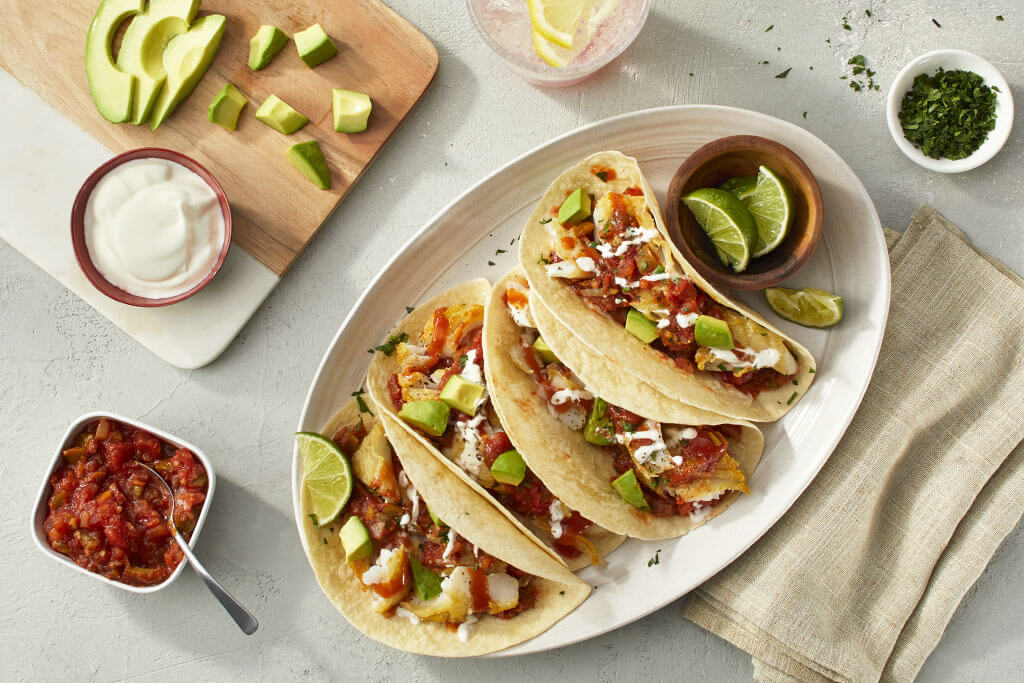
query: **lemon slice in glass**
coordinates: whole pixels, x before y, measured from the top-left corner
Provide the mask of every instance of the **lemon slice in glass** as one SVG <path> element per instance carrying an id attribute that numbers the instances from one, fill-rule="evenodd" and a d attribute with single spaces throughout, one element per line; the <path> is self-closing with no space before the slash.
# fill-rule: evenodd
<path id="1" fill-rule="evenodd" d="M 574 55 L 573 51 L 559 46 L 548 40 L 534 28 L 532 34 L 534 48 L 538 55 L 549 65 L 553 67 L 565 67 L 571 60 Z"/>
<path id="2" fill-rule="evenodd" d="M 768 304 L 779 315 L 785 319 L 804 326 L 822 328 L 834 325 L 842 319 L 845 307 L 844 298 L 821 289 L 807 288 L 799 290 L 777 287 L 765 289 L 765 294 Z"/>
<path id="3" fill-rule="evenodd" d="M 568 49 L 572 49 L 577 26 L 588 5 L 588 0 L 527 0 L 532 28 L 542 36 L 556 45 Z"/>
<path id="4" fill-rule="evenodd" d="M 746 269 L 750 261 L 753 245 L 757 237 L 757 226 L 751 213 L 735 195 L 730 192 L 716 188 L 702 188 L 694 191 L 681 199 L 693 214 L 711 241 L 719 257 L 725 265 L 730 266 L 738 273 Z"/>
<path id="5" fill-rule="evenodd" d="M 304 483 L 310 495 L 312 515 L 314 524 L 319 526 L 329 523 L 335 519 L 348 502 L 353 488 L 351 468 L 347 458 L 329 438 L 313 432 L 298 432 L 296 436 L 297 445 L 303 461 Z"/>

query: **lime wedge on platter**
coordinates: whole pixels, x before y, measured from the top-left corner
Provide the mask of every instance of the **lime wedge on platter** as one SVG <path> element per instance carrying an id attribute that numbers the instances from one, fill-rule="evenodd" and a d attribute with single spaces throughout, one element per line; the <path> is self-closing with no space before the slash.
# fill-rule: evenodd
<path id="1" fill-rule="evenodd" d="M 765 289 L 765 296 L 772 310 L 785 319 L 804 326 L 820 328 L 829 327 L 839 322 L 843 317 L 845 306 L 844 298 L 821 289 L 807 288 L 798 290 L 778 287 Z"/>
<path id="2" fill-rule="evenodd" d="M 757 238 L 757 226 L 751 213 L 735 195 L 728 191 L 716 188 L 703 188 L 692 192 L 681 199 L 687 206 L 712 242 L 720 259 L 738 273 L 746 269 L 752 255 L 752 248 Z"/>
<path id="3" fill-rule="evenodd" d="M 353 488 L 351 468 L 348 459 L 332 441 L 323 435 L 311 432 L 298 432 L 295 437 L 303 464 L 304 482 L 310 496 L 314 524 L 319 526 L 333 521 L 349 501 Z"/>

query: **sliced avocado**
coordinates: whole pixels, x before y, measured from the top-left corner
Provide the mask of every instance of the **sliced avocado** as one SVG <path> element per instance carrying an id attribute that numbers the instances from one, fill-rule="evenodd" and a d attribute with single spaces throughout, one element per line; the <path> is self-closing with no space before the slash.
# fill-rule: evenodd
<path id="1" fill-rule="evenodd" d="M 624 501 L 641 510 L 648 511 L 650 510 L 649 504 L 647 503 L 634 471 L 630 469 L 617 478 L 612 483 L 612 487 Z"/>
<path id="2" fill-rule="evenodd" d="M 632 334 L 646 344 L 649 344 L 658 338 L 658 331 L 654 323 L 653 323 L 641 313 L 635 309 L 631 308 L 628 310 L 625 326 L 626 331 Z"/>
<path id="3" fill-rule="evenodd" d="M 312 68 L 337 55 L 338 49 L 318 22 L 305 30 L 297 33 L 293 36 L 299 56 L 305 62 L 308 67 Z"/>
<path id="4" fill-rule="evenodd" d="M 200 0 L 150 0 L 145 10 L 132 20 L 124 34 L 117 60 L 117 67 L 137 77 L 137 83 L 133 106 L 132 123 L 141 124 L 147 120 L 167 77 L 163 59 L 164 50 L 172 38 L 187 31 L 200 6 Z"/>
<path id="5" fill-rule="evenodd" d="M 248 101 L 242 93 L 231 83 L 226 83 L 216 96 L 208 108 L 208 120 L 215 123 L 229 130 L 236 130 L 240 113 Z"/>
<path id="6" fill-rule="evenodd" d="M 568 224 L 578 223 L 591 214 L 591 198 L 582 188 L 578 188 L 570 194 L 559 208 L 558 217 L 558 222 L 563 225 Z"/>
<path id="7" fill-rule="evenodd" d="M 612 423 L 606 414 L 608 405 L 603 399 L 596 397 L 585 425 L 583 434 L 586 441 L 593 444 L 603 446 L 615 444 L 615 435 Z"/>
<path id="8" fill-rule="evenodd" d="M 287 135 L 296 132 L 308 123 L 308 118 L 303 115 L 272 93 L 255 112 L 255 117 L 276 130 Z"/>
<path id="9" fill-rule="evenodd" d="M 734 348 L 734 341 L 728 324 L 723 320 L 702 314 L 695 322 L 694 329 L 695 340 L 701 346 L 718 349 L 728 350 Z"/>
<path id="10" fill-rule="evenodd" d="M 250 41 L 250 48 L 248 64 L 253 71 L 265 68 L 284 47 L 288 40 L 288 35 L 275 26 L 271 25 L 262 25 Z"/>
<path id="11" fill-rule="evenodd" d="M 291 146 L 287 151 L 287 156 L 292 165 L 308 179 L 322 189 L 326 190 L 331 188 L 331 176 L 330 169 L 318 144 L 314 139 Z"/>
<path id="12" fill-rule="evenodd" d="M 409 556 L 413 579 L 413 587 L 417 597 L 421 600 L 425 601 L 434 598 L 442 592 L 441 581 L 437 574 L 423 565 L 418 559 L 411 555 Z"/>
<path id="13" fill-rule="evenodd" d="M 372 553 L 374 548 L 372 540 L 367 529 L 359 517 L 352 515 L 345 523 L 340 530 L 339 535 L 346 554 L 346 561 L 351 562 L 369 557 Z"/>
<path id="14" fill-rule="evenodd" d="M 115 33 L 125 19 L 142 11 L 145 0 L 102 0 L 92 21 L 86 38 L 85 67 L 91 95 L 98 110 L 106 120 L 116 123 L 128 121 L 132 117 L 133 101 L 137 83 L 136 77 L 119 69 L 113 60 L 112 44 Z"/>
<path id="15" fill-rule="evenodd" d="M 155 130 L 195 88 L 211 64 L 219 48 L 224 31 L 225 19 L 224 15 L 207 15 L 195 21 L 187 32 L 176 36 L 170 40 L 163 54 L 163 63 L 167 76 L 164 86 L 160 91 L 150 117 L 151 130 Z"/>
<path id="16" fill-rule="evenodd" d="M 434 513 L 427 505 L 428 514 L 434 525 L 441 527 L 446 526 L 442 520 L 437 516 Z"/>
<path id="17" fill-rule="evenodd" d="M 540 335 L 533 344 L 532 347 L 539 355 L 542 360 L 545 364 L 549 363 L 558 362 L 558 359 L 545 341 Z"/>
<path id="18" fill-rule="evenodd" d="M 358 133 L 366 130 L 368 121 L 372 108 L 372 104 L 369 96 L 363 93 L 336 88 L 332 90 L 332 102 L 334 129 L 338 132 L 347 133 Z"/>
<path id="19" fill-rule="evenodd" d="M 467 415 L 475 414 L 483 398 L 485 387 L 481 385 L 467 380 L 460 375 L 454 375 L 448 379 L 440 394 L 440 399 L 453 408 Z"/>
<path id="20" fill-rule="evenodd" d="M 515 450 L 511 450 L 501 453 L 492 464 L 490 470 L 496 481 L 514 486 L 518 486 L 525 477 L 526 465 L 524 460 L 519 452 Z"/>
<path id="21" fill-rule="evenodd" d="M 401 419 L 432 436 L 439 436 L 445 432 L 450 414 L 450 409 L 447 403 L 439 400 L 421 400 L 417 401 L 411 401 L 404 404 L 398 414 Z"/>

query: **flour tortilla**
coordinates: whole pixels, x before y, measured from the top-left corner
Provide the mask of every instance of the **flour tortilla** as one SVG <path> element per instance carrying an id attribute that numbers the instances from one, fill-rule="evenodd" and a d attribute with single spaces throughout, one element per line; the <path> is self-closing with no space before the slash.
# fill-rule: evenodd
<path id="1" fill-rule="evenodd" d="M 773 421 L 782 417 L 806 393 L 814 378 L 815 361 L 808 350 L 784 334 L 751 309 L 722 295 L 686 261 L 669 236 L 655 196 L 634 159 L 617 152 L 609 151 L 591 155 L 566 171 L 551 184 L 526 224 L 520 240 L 520 260 L 533 294 L 554 318 L 592 349 L 606 358 L 606 366 L 618 368 L 615 372 L 595 373 L 595 389 L 604 395 L 609 374 L 620 377 L 626 372 L 638 381 L 635 393 L 620 406 L 641 414 L 644 408 L 670 410 L 674 400 L 729 417 L 758 421 Z M 550 236 L 542 220 L 551 218 L 553 209 L 560 206 L 569 192 L 580 187 L 597 198 L 609 191 L 622 192 L 633 186 L 640 187 L 662 238 L 682 271 L 695 285 L 720 304 L 736 311 L 781 336 L 798 363 L 797 383 L 761 392 L 755 399 L 706 372 L 688 373 L 676 366 L 671 359 L 633 336 L 608 315 L 591 309 L 569 288 L 569 281 L 548 276 L 542 260 L 550 254 Z M 589 171 L 594 165 L 614 168 L 616 178 L 605 183 Z M 547 342 L 560 358 L 563 351 L 558 339 Z"/>
<path id="2" fill-rule="evenodd" d="M 694 521 L 688 516 L 658 517 L 639 510 L 625 501 L 612 489 L 610 482 L 616 475 L 612 458 L 605 450 L 586 441 L 582 433 L 571 429 L 551 414 L 536 382 L 513 362 L 510 352 L 520 341 L 520 329 L 505 305 L 504 296 L 509 280 L 525 281 L 522 271 L 517 268 L 500 280 L 493 289 L 485 314 L 484 357 L 492 400 L 513 442 L 528 464 L 556 496 L 588 518 L 613 531 L 641 539 L 661 539 L 681 536 L 724 511 L 741 494 L 731 491 L 702 521 Z M 533 303 L 535 298 L 531 290 L 531 312 L 538 325 L 542 314 L 548 317 L 542 334 L 549 347 L 563 349 L 555 354 L 591 389 L 599 378 L 607 391 L 598 394 L 610 403 L 621 406 L 620 399 L 631 395 L 636 382 L 620 368 L 593 367 L 587 360 L 594 355 L 574 334 Z M 653 410 L 629 409 L 645 417 L 668 424 L 695 425 L 733 424 L 742 428 L 739 438 L 730 440 L 728 451 L 749 481 L 761 457 L 764 442 L 762 433 L 751 423 L 719 416 L 664 397 Z"/>
<path id="3" fill-rule="evenodd" d="M 475 656 L 504 649 L 527 640 L 545 631 L 584 601 L 591 589 L 527 538 L 488 502 L 469 489 L 462 480 L 438 462 L 437 458 L 417 443 L 411 442 L 395 450 L 409 479 L 432 512 L 468 541 L 490 554 L 533 575 L 538 591 L 535 606 L 509 619 L 484 615 L 473 625 L 467 642 L 460 641 L 456 633 L 440 623 L 424 621 L 418 624 L 399 616 L 386 618 L 372 609 L 373 596 L 345 561 L 345 553 L 338 534 L 340 522 L 316 528 L 309 517 L 310 499 L 304 486 L 301 495 L 302 525 L 309 559 L 321 588 L 334 605 L 351 624 L 368 636 L 391 647 L 415 653 L 447 657 Z M 333 417 L 322 431 L 330 436 L 343 426 L 355 424 L 360 418 L 359 406 L 353 399 Z M 378 418 L 363 414 L 364 422 L 369 429 Z"/>
<path id="4" fill-rule="evenodd" d="M 380 410 L 393 418 L 393 422 L 385 421 L 384 425 L 395 449 L 400 452 L 415 443 L 425 448 L 465 482 L 476 493 L 492 504 L 527 536 L 545 550 L 554 559 L 575 571 L 591 564 L 589 556 L 583 554 L 566 562 L 553 548 L 553 540 L 549 530 L 541 528 L 533 520 L 520 517 L 505 507 L 457 465 L 443 455 L 430 441 L 399 419 L 393 408 L 387 389 L 388 380 L 400 368 L 396 354 L 389 356 L 377 351 L 368 371 L 367 389 L 374 402 L 380 406 Z M 429 321 L 437 308 L 456 304 L 485 305 L 490 292 L 490 283 L 482 278 L 460 284 L 419 305 L 391 331 L 391 335 L 406 333 L 410 341 L 414 341 Z M 596 525 L 584 533 L 602 558 L 619 546 L 626 539 Z"/>

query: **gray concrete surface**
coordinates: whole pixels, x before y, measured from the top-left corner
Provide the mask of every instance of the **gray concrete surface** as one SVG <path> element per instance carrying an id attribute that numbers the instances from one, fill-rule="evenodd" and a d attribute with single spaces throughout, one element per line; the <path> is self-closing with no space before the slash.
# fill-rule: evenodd
<path id="1" fill-rule="evenodd" d="M 270 679 L 439 680 L 492 678 L 543 680 L 749 680 L 752 668 L 747 655 L 682 619 L 678 603 L 622 630 L 565 650 L 508 661 L 447 662 L 417 657 L 379 647 L 349 628 L 320 593 L 300 548 L 291 515 L 289 476 L 292 431 L 314 369 L 349 306 L 390 253 L 445 203 L 486 173 L 552 136 L 616 113 L 672 103 L 718 103 L 760 110 L 805 126 L 844 156 L 869 189 L 884 224 L 902 230 L 916 206 L 928 201 L 963 228 L 977 245 L 1024 273 L 1024 150 L 1021 120 L 1003 153 L 979 170 L 951 178 L 928 172 L 907 161 L 890 141 L 884 120 L 885 89 L 902 64 L 923 51 L 950 45 L 976 51 L 997 64 L 1020 97 L 1024 78 L 1020 49 L 1024 26 L 1024 2 L 782 0 L 757 3 L 656 1 L 645 30 L 631 49 L 594 79 L 566 90 L 538 90 L 513 77 L 477 38 L 460 3 L 396 0 L 391 4 L 434 40 L 442 57 L 438 78 L 416 111 L 270 299 L 220 360 L 203 370 L 184 372 L 163 364 L 6 245 L 0 244 L 0 436 L 4 446 L 0 478 L 10 495 L 0 509 L 0 680 L 55 679 L 73 671 L 94 679 Z M 99 406 L 137 416 L 198 441 L 216 461 L 220 485 L 198 550 L 210 570 L 259 615 L 263 627 L 252 639 L 241 636 L 191 572 L 161 594 L 142 597 L 115 591 L 62 568 L 35 551 L 27 534 L 28 515 L 48 452 L 70 418 Z M 1024 532 L 1017 527 L 969 594 L 921 675 L 921 680 L 1020 680 L 1024 657 Z M 882 92 L 854 94 L 839 78 L 849 57 L 860 52 L 877 72 Z M 773 76 L 791 66 L 787 79 Z"/>

